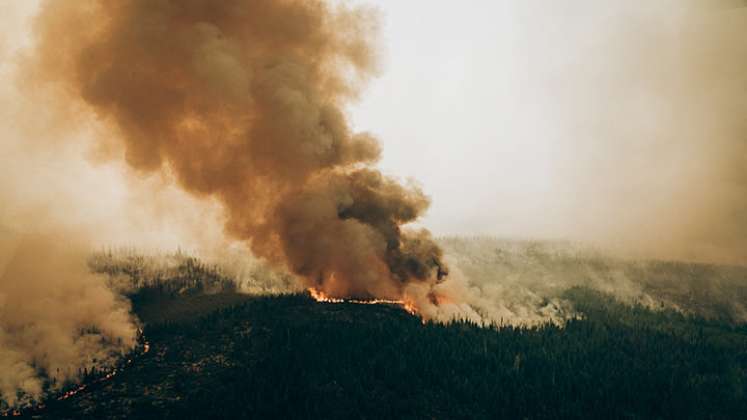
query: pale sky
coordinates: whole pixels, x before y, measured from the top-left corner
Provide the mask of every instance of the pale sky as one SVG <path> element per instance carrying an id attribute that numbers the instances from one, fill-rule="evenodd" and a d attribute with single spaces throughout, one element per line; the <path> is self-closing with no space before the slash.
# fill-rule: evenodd
<path id="1" fill-rule="evenodd" d="M 382 76 L 374 81 L 364 95 L 361 103 L 352 110 L 356 128 L 374 132 L 384 144 L 383 168 L 388 174 L 416 178 L 432 198 L 434 203 L 423 223 L 438 233 L 511 233 L 511 224 L 525 216 L 525 211 L 536 211 L 541 202 L 536 198 L 552 187 L 552 143 L 545 135 L 549 127 L 536 124 L 534 118 L 543 112 L 531 96 L 533 89 L 526 89 L 521 55 L 522 31 L 517 18 L 520 12 L 511 1 L 476 1 L 464 3 L 416 1 L 377 1 L 383 17 Z M 521 201 L 521 212 L 501 211 L 502 203 Z"/>
<path id="2" fill-rule="evenodd" d="M 557 117 L 564 100 L 554 101 L 547 87 L 553 77 L 563 77 L 564 72 L 573 72 L 585 53 L 598 41 L 598 28 L 620 17 L 615 14 L 625 8 L 620 2 L 574 1 L 557 5 L 544 1 L 469 1 L 456 3 L 443 1 L 374 1 L 383 17 L 383 75 L 371 84 L 361 103 L 352 110 L 356 128 L 374 132 L 384 144 L 383 168 L 388 173 L 418 179 L 434 201 L 423 223 L 439 234 L 489 234 L 527 236 L 563 236 L 566 230 L 557 226 L 566 224 L 559 209 L 548 208 L 558 202 L 547 199 L 564 181 L 557 174 L 559 138 Z"/>
<path id="3" fill-rule="evenodd" d="M 737 0 L 579 0 L 556 2 L 545 0 L 445 1 L 423 0 L 353 0 L 379 9 L 381 16 L 381 74 L 369 84 L 360 101 L 348 110 L 354 129 L 373 133 L 383 143 L 382 169 L 389 175 L 417 180 L 433 202 L 422 223 L 436 234 L 479 234 L 520 237 L 588 239 L 643 238 L 704 245 L 696 251 L 676 251 L 687 257 L 698 257 L 709 247 L 726 247 L 738 255 L 747 254 L 743 239 L 734 227 L 743 208 L 741 178 L 745 165 L 729 159 L 740 150 L 742 112 L 746 105 L 725 93 L 738 91 L 746 76 L 743 42 L 747 13 L 713 6 Z M 1 0 L 5 33 L 13 35 L 0 38 L 0 59 L 27 40 L 36 0 Z M 719 227 L 711 224 L 720 217 L 731 221 Z"/>
<path id="4" fill-rule="evenodd" d="M 721 5 L 734 2 L 684 0 L 638 1 L 614 0 L 580 0 L 557 2 L 541 0 L 503 0 L 495 1 L 359 0 L 364 4 L 374 4 L 383 13 L 382 77 L 375 79 L 352 112 L 356 129 L 373 131 L 385 145 L 382 166 L 387 173 L 418 179 L 434 202 L 423 223 L 438 234 L 493 234 L 509 236 L 593 238 L 621 233 L 642 227 L 642 220 L 652 225 L 671 207 L 667 200 L 675 182 L 684 183 L 685 162 L 699 155 L 679 156 L 677 139 L 698 128 L 699 120 L 688 129 L 662 117 L 668 113 L 679 119 L 683 97 L 697 102 L 700 88 L 684 82 L 677 94 L 666 85 L 690 59 L 688 42 L 734 43 L 745 22 L 745 13 Z M 732 38 L 713 29 L 734 25 Z M 659 168 L 669 168 L 669 175 L 658 177 Z"/>

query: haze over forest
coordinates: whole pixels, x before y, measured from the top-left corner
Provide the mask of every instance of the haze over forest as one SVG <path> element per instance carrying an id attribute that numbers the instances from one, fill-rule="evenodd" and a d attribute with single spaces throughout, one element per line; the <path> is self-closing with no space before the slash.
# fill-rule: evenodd
<path id="1" fill-rule="evenodd" d="M 352 0 L 109 1 L 6 1 L 0 23 L 0 325 L 0 408 L 28 405 L 89 377 L 89 372 L 119 365 L 125 356 L 144 352 L 143 296 L 159 289 L 158 300 L 215 293 L 234 303 L 247 296 L 308 293 L 320 302 L 394 305 L 428 322 L 469 321 L 477 327 L 498 324 L 559 327 L 584 317 L 578 288 L 608 295 L 639 310 L 724 322 L 723 331 L 745 321 L 744 280 L 747 254 L 747 6 L 737 0 L 578 0 L 562 5 L 540 0 L 450 3 Z M 204 286 L 212 278 L 221 287 Z"/>

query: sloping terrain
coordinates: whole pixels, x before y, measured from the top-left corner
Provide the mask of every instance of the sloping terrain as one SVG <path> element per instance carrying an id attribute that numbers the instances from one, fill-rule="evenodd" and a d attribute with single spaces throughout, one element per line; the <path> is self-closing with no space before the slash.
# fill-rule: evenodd
<path id="1" fill-rule="evenodd" d="M 640 262 L 615 259 L 562 244 L 509 242 L 487 239 L 442 238 L 450 258 L 488 298 L 526 305 L 523 296 L 564 301 L 575 315 L 566 322 L 520 327 L 499 324 L 489 327 L 463 322 L 447 324 L 424 323 L 398 306 L 316 302 L 304 293 L 295 292 L 289 277 L 265 278 L 266 267 L 252 266 L 245 278 L 237 278 L 223 268 L 180 254 L 148 258 L 132 252 L 96 254 L 91 260 L 91 270 L 103 274 L 112 287 L 127 297 L 144 330 L 139 346 L 118 365 L 116 375 L 107 367 L 81 373 L 83 387 L 71 383 L 58 390 L 50 385 L 45 403 L 23 410 L 21 414 L 45 418 L 321 418 L 745 418 L 747 414 L 747 327 L 742 316 L 747 277 L 744 268 L 668 262 Z M 278 285 L 289 293 L 274 296 L 243 294 L 246 283 L 253 290 L 267 290 Z M 79 390 L 76 394 L 58 401 L 64 391 Z"/>
<path id="2" fill-rule="evenodd" d="M 612 256 L 602 250 L 568 242 L 502 240 L 488 237 L 465 238 L 461 237 L 446 237 L 439 240 L 451 264 L 459 268 L 483 296 L 493 299 L 530 305 L 534 296 L 549 299 L 561 297 L 571 287 L 584 287 L 615 296 L 621 302 L 641 304 L 651 308 L 669 308 L 712 319 L 719 319 L 730 322 L 747 322 L 747 266 L 735 266 L 669 261 L 628 259 Z"/>
<path id="3" fill-rule="evenodd" d="M 158 305 L 184 305 L 192 309 L 147 325 L 144 332 L 152 348 L 132 365 L 101 386 L 61 402 L 50 403 L 42 415 L 51 418 L 145 418 L 275 417 L 292 418 L 547 418 L 567 417 L 642 418 L 739 418 L 747 414 L 747 328 L 684 316 L 676 312 L 652 311 L 640 306 L 627 306 L 587 289 L 572 289 L 567 295 L 586 315 L 562 328 L 552 325 L 530 328 L 499 327 L 485 328 L 460 322 L 449 325 L 424 324 L 398 307 L 383 305 L 329 304 L 315 302 L 304 295 L 244 299 L 239 304 L 231 293 L 172 300 Z M 204 308 L 211 305 L 216 309 L 205 313 Z"/>

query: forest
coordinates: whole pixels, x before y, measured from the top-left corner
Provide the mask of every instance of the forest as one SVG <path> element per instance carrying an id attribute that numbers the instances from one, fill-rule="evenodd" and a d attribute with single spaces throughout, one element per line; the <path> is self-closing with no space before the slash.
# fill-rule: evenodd
<path id="1" fill-rule="evenodd" d="M 130 356 L 134 361 L 120 368 L 115 376 L 101 380 L 108 370 L 86 372 L 81 379 L 89 388 L 67 399 L 48 398 L 43 408 L 28 408 L 21 413 L 48 418 L 501 418 L 744 418 L 747 414 L 747 324 L 728 317 L 713 315 L 711 308 L 702 312 L 622 298 L 591 284 L 568 286 L 559 296 L 573 306 L 576 315 L 561 324 L 551 322 L 528 325 L 499 324 L 483 325 L 458 320 L 448 323 L 425 322 L 395 305 L 362 305 L 351 303 L 319 303 L 300 290 L 271 296 L 242 293 L 224 270 L 184 255 L 166 266 L 153 267 L 144 256 L 115 257 L 101 253 L 91 259 L 92 270 L 106 273 L 111 282 L 129 278 L 128 295 L 143 326 L 142 340 L 150 349 L 144 354 L 142 344 Z M 554 254 L 523 248 L 517 253 L 544 261 Z"/>

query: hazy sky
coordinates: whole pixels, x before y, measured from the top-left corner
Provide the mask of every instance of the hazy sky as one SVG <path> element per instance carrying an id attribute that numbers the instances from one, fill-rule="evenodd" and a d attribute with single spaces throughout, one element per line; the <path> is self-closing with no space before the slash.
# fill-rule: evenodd
<path id="1" fill-rule="evenodd" d="M 512 233 L 515 221 L 526 218 L 526 212 L 539 211 L 541 194 L 552 188 L 552 142 L 548 136 L 547 122 L 538 123 L 534 118 L 542 114 L 541 106 L 531 97 L 533 89 L 527 89 L 521 54 L 522 32 L 518 19 L 520 11 L 510 2 L 469 2 L 458 7 L 449 2 L 401 1 L 380 1 L 375 3 L 381 10 L 383 18 L 382 76 L 374 81 L 352 113 L 357 128 L 374 132 L 384 144 L 383 167 L 387 172 L 417 179 L 434 200 L 425 223 L 437 233 Z M 522 202 L 514 210 L 506 209 L 505 203 Z"/>
<path id="2" fill-rule="evenodd" d="M 697 182 L 722 182 L 707 178 L 721 160 L 710 161 L 703 155 L 706 141 L 717 148 L 714 135 L 734 136 L 733 113 L 744 111 L 744 104 L 705 93 L 744 87 L 744 9 L 737 9 L 738 1 L 616 1 L 580 0 L 564 2 L 503 0 L 454 2 L 376 0 L 383 17 L 382 77 L 374 81 L 352 113 L 357 128 L 374 132 L 384 144 L 383 168 L 389 173 L 412 177 L 423 183 L 434 202 L 424 222 L 437 233 L 474 233 L 544 237 L 592 238 L 621 236 L 669 223 L 667 213 L 678 212 L 676 199 L 686 203 L 713 201 L 705 192 L 673 193 Z M 695 216 L 659 230 L 658 237 L 672 236 L 673 241 L 702 240 L 702 234 L 677 234 L 686 225 L 706 224 L 705 217 Z M 707 217 L 731 217 L 745 208 L 737 204 L 728 214 Z M 722 112 L 722 120 L 705 114 Z M 699 103 L 710 111 L 693 109 Z M 744 168 L 745 162 L 726 164 Z M 693 210 L 704 215 L 709 210 Z"/>
<path id="3" fill-rule="evenodd" d="M 742 94 L 747 79 L 744 9 L 721 6 L 739 1 L 671 0 L 578 0 L 558 3 L 542 0 L 465 1 L 458 3 L 420 0 L 354 0 L 378 8 L 381 16 L 381 73 L 364 92 L 359 103 L 349 110 L 355 129 L 374 133 L 383 143 L 382 167 L 387 174 L 418 180 L 434 201 L 422 223 L 437 234 L 491 234 L 526 237 L 567 237 L 573 239 L 663 241 L 681 247 L 671 255 L 695 258 L 723 253 L 714 249 L 728 249 L 729 259 L 747 259 L 743 221 L 747 210 L 744 201 L 745 150 Z M 5 16 L 3 24 L 7 35 L 0 40 L 0 57 L 6 57 L 30 30 L 28 17 L 36 1 L 0 0 Z"/>

